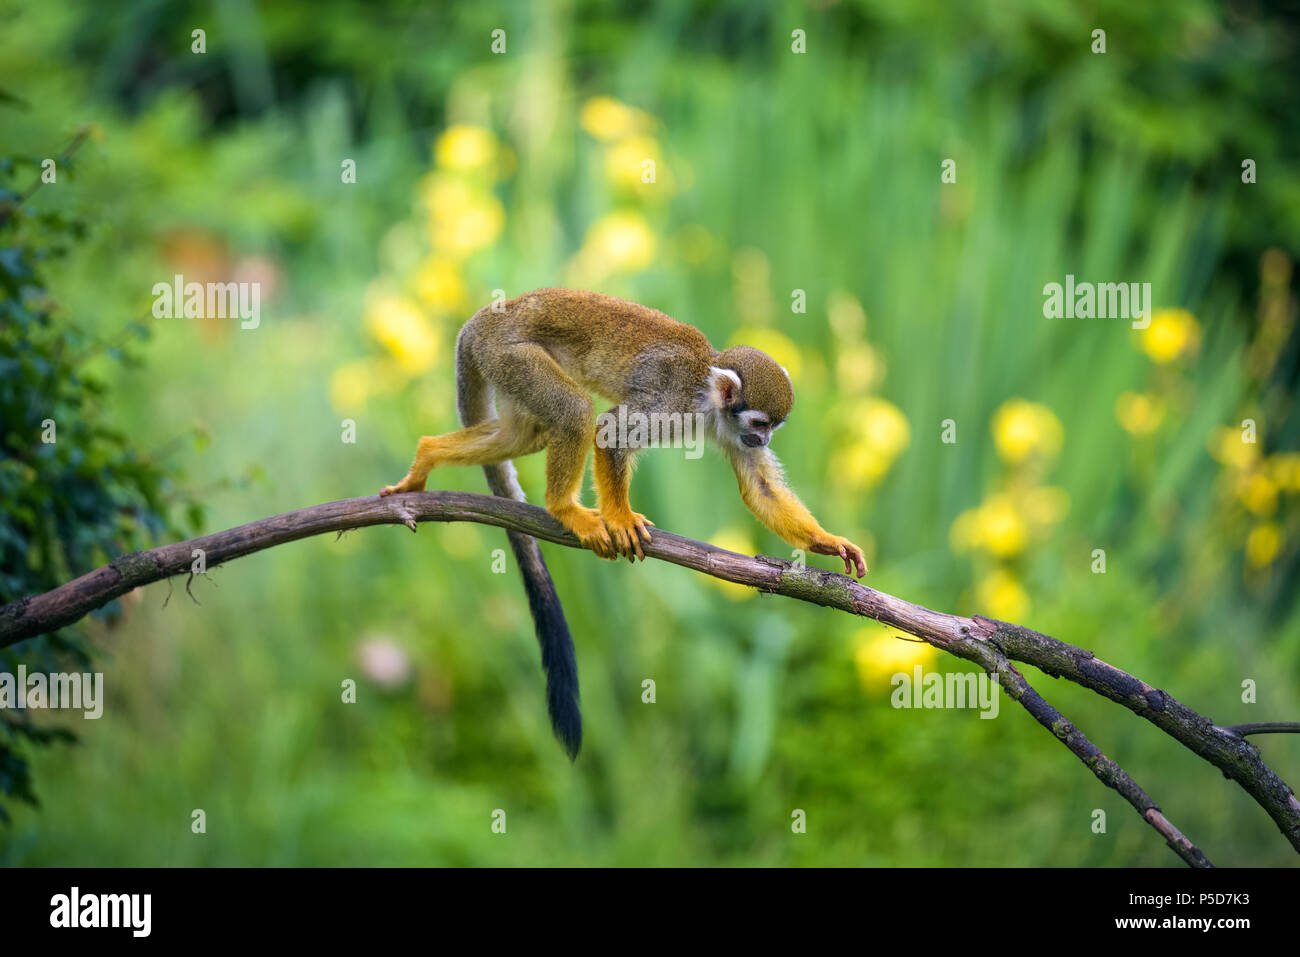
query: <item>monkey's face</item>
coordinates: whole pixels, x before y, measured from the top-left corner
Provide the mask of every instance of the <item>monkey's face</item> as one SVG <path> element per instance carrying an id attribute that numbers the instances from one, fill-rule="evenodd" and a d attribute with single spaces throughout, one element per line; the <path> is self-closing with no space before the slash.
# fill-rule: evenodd
<path id="1" fill-rule="evenodd" d="M 714 367 L 714 391 L 726 436 L 744 448 L 760 448 L 769 444 L 772 434 L 785 422 L 793 403 L 793 391 L 787 371 L 762 351 L 739 345 L 719 354 L 718 366 Z"/>
<path id="2" fill-rule="evenodd" d="M 745 447 L 754 448 L 766 446 L 769 442 L 773 431 L 783 423 L 778 423 L 774 425 L 769 414 L 760 410 L 747 409 L 732 412 L 736 421 L 738 441 Z"/>

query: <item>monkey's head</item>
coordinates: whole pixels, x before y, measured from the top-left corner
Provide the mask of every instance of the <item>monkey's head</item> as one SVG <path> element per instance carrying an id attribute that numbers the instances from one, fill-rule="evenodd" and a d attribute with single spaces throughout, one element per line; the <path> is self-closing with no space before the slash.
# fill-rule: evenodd
<path id="1" fill-rule="evenodd" d="M 773 432 L 785 422 L 795 400 L 789 373 L 766 353 L 748 346 L 736 346 L 719 353 L 710 369 L 711 397 L 719 413 L 719 426 L 722 433 L 744 447 L 755 448 L 767 445 Z"/>

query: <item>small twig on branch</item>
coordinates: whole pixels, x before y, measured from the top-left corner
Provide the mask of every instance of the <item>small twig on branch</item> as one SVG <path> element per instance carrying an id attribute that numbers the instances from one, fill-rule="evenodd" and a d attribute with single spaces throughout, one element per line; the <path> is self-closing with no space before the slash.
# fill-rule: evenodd
<path id="1" fill-rule="evenodd" d="M 1297 729 L 1287 722 L 1219 727 L 1171 696 L 1095 657 L 1091 652 L 1016 625 L 981 617 L 960 617 L 931 610 L 861 584 L 841 574 L 760 556 L 750 558 L 656 528 L 644 554 L 725 580 L 880 621 L 926 641 L 997 676 L 1002 687 L 1104 782 L 1123 796 L 1183 860 L 1193 866 L 1211 866 L 1204 854 L 1172 825 L 1149 796 L 1025 681 L 1010 660 L 1031 664 L 1051 676 L 1069 679 L 1131 709 L 1237 781 L 1269 815 L 1293 847 L 1300 851 L 1300 802 L 1287 784 L 1264 763 L 1258 750 L 1244 739 L 1247 734 Z M 0 609 L 0 648 L 65 626 L 136 587 L 190 571 L 192 549 L 203 549 L 209 567 L 268 548 L 324 533 L 385 524 L 400 524 L 415 530 L 419 522 L 469 521 L 520 531 L 545 541 L 580 549 L 580 542 L 543 509 L 510 499 L 467 493 L 422 491 L 383 498 L 371 496 L 313 506 L 183 542 L 129 554 L 49 592 L 15 601 Z"/>
<path id="2" fill-rule="evenodd" d="M 1250 734 L 1270 733 L 1300 733 L 1300 722 L 1257 722 L 1255 723 L 1246 723 L 1224 727 L 1219 730 L 1243 738 Z"/>

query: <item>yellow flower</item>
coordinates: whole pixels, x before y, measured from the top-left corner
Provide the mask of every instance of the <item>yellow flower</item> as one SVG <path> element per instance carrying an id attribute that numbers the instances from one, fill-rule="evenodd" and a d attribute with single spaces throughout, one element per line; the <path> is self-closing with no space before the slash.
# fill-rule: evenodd
<path id="1" fill-rule="evenodd" d="M 1279 553 L 1282 543 L 1282 535 L 1280 527 L 1276 523 L 1268 522 L 1254 527 L 1248 535 L 1245 548 L 1245 556 L 1248 564 L 1256 568 L 1264 567 L 1272 563 Z"/>
<path id="2" fill-rule="evenodd" d="M 582 127 L 591 135 L 605 142 L 616 140 L 642 131 L 648 128 L 652 122 L 649 115 L 608 96 L 601 96 L 588 99 L 581 109 L 579 120 Z"/>
<path id="3" fill-rule="evenodd" d="M 743 555 L 753 555 L 757 553 L 757 549 L 752 539 L 747 533 L 735 528 L 727 527 L 716 532 L 708 541 L 714 546 Z M 733 601 L 744 601 L 753 598 L 757 593 L 753 587 L 723 580 L 708 576 L 705 580 Z"/>
<path id="4" fill-rule="evenodd" d="M 878 624 L 870 624 L 854 635 L 854 661 L 860 684 L 865 691 L 887 691 L 894 675 L 901 672 L 911 677 L 916 664 L 924 666 L 937 657 L 937 649 L 927 643 L 900 636 L 900 631 Z"/>
<path id="5" fill-rule="evenodd" d="M 996 493 L 977 509 L 975 533 L 982 547 L 993 555 L 1005 558 L 1018 554 L 1025 548 L 1028 538 L 1028 526 L 1009 495 Z"/>
<path id="6" fill-rule="evenodd" d="M 1267 463 L 1270 475 L 1279 488 L 1289 493 L 1295 493 L 1300 492 L 1300 452 L 1282 452 L 1270 456 Z"/>
<path id="7" fill-rule="evenodd" d="M 831 457 L 830 466 L 833 474 L 855 488 L 870 488 L 875 486 L 885 477 L 893 463 L 891 459 L 886 458 L 875 451 L 869 443 L 863 440 L 855 440 L 841 446 Z"/>
<path id="8" fill-rule="evenodd" d="M 663 189 L 667 186 L 665 165 L 663 161 L 661 149 L 657 141 L 649 137 L 631 137 L 620 142 L 610 149 L 605 160 L 606 174 L 613 183 L 625 189 L 635 189 L 651 185 Z M 646 170 L 645 164 L 647 160 L 653 162 L 654 180 L 646 184 L 644 177 Z M 666 197 L 667 191 L 658 194 Z"/>
<path id="9" fill-rule="evenodd" d="M 992 495 L 977 507 L 960 513 L 950 527 L 949 538 L 951 548 L 957 553 L 979 549 L 1001 558 L 1010 558 L 1021 553 L 1028 546 L 1032 532 L 1060 522 L 1069 509 L 1069 495 L 1063 488 L 1044 486 L 1017 491 L 1014 495 L 1002 492 Z"/>
<path id="10" fill-rule="evenodd" d="M 443 313 L 453 313 L 462 309 L 466 298 L 465 285 L 455 264 L 447 260 L 432 258 L 425 262 L 415 276 L 416 291 L 422 302 L 430 308 Z"/>
<path id="11" fill-rule="evenodd" d="M 984 614 L 997 619 L 1016 622 L 1024 619 L 1030 607 L 1030 597 L 1013 574 L 1005 569 L 998 569 L 985 576 L 976 586 L 976 602 Z"/>
<path id="12" fill-rule="evenodd" d="M 897 457 L 910 443 L 910 427 L 906 418 L 896 406 L 886 400 L 873 396 L 858 405 L 858 419 L 862 433 L 870 447 L 880 455 L 891 460 Z"/>
<path id="13" fill-rule="evenodd" d="M 504 210 L 495 196 L 485 195 L 474 204 L 465 208 L 455 218 L 443 220 L 435 224 L 434 244 L 437 248 L 462 257 L 492 245 L 502 233 L 504 222 Z"/>
<path id="14" fill-rule="evenodd" d="M 498 154 L 498 141 L 494 133 L 481 127 L 466 125 L 453 125 L 439 136 L 435 145 L 435 155 L 437 166 L 459 172 L 470 172 L 487 168 L 493 163 Z"/>
<path id="15" fill-rule="evenodd" d="M 1214 459 L 1225 466 L 1241 470 L 1249 468 L 1260 458 L 1259 444 L 1245 441 L 1242 430 L 1230 427 L 1219 427 L 1212 434 L 1209 441 L 1209 449 Z"/>
<path id="16" fill-rule="evenodd" d="M 375 300 L 366 313 L 365 322 L 371 333 L 397 360 L 402 369 L 411 373 L 426 371 L 435 363 L 440 349 L 439 340 L 417 305 L 408 299 L 392 296 L 386 296 Z"/>
<path id="17" fill-rule="evenodd" d="M 595 223 L 590 229 L 586 238 L 584 251 L 595 259 L 597 266 L 625 272 L 633 272 L 647 269 L 653 261 L 656 249 L 656 239 L 645 219 L 638 212 L 627 210 L 610 213 Z"/>
<path id="18" fill-rule="evenodd" d="M 504 225 L 504 209 L 495 195 L 454 178 L 435 174 L 423 184 L 422 199 L 431 216 L 431 239 L 435 250 L 450 258 L 458 260 L 493 244 L 502 233 Z"/>
<path id="19" fill-rule="evenodd" d="M 1146 436 L 1156 431 L 1164 419 L 1165 409 L 1163 401 L 1153 396 L 1125 391 L 1116 401 L 1115 410 L 1117 421 L 1126 431 L 1135 436 Z"/>
<path id="20" fill-rule="evenodd" d="M 1032 456 L 1053 457 L 1059 452 L 1063 442 L 1063 429 L 1059 420 L 1047 406 L 1013 397 L 995 411 L 992 422 L 992 432 L 998 454 L 1007 464 L 1020 464 Z"/>
<path id="21" fill-rule="evenodd" d="M 848 442 L 842 444 L 831 460 L 831 471 L 858 489 L 873 487 L 883 479 L 899 455 L 910 444 L 910 426 L 900 410 L 890 402 L 876 397 L 868 397 L 853 406 L 854 415 Z"/>
<path id="22" fill-rule="evenodd" d="M 1271 478 L 1260 470 L 1240 476 L 1237 481 L 1237 493 L 1240 500 L 1252 513 L 1262 516 L 1272 515 L 1276 510 L 1278 502 L 1278 488 Z"/>
<path id="23" fill-rule="evenodd" d="M 1164 309 L 1155 311 L 1146 328 L 1141 331 L 1141 346 L 1151 360 L 1159 364 L 1166 364 L 1184 355 L 1194 352 L 1199 344 L 1200 333 L 1198 321 L 1185 309 Z"/>

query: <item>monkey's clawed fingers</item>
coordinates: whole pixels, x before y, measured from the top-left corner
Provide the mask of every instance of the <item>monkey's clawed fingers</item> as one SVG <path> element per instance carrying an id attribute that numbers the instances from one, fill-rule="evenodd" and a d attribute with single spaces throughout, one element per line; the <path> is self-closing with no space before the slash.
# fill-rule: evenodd
<path id="1" fill-rule="evenodd" d="M 575 506 L 551 513 L 579 539 L 582 545 L 601 557 L 615 560 L 619 554 L 605 524 L 596 510 Z"/>
<path id="2" fill-rule="evenodd" d="M 868 570 L 862 550 L 847 539 L 839 537 L 833 537 L 825 541 L 815 542 L 811 545 L 811 550 L 819 554 L 834 555 L 842 559 L 845 565 L 845 574 L 852 576 L 856 572 L 856 578 L 864 577 Z"/>
<path id="3" fill-rule="evenodd" d="M 579 535 L 583 545 L 591 550 L 600 557 L 613 560 L 618 558 L 618 548 L 607 529 L 603 525 L 599 525 L 585 535 Z"/>
<path id="4" fill-rule="evenodd" d="M 868 572 L 863 552 L 855 545 L 850 544 L 840 548 L 840 556 L 845 562 L 845 575 L 854 575 L 856 568 L 856 577 L 861 578 Z"/>
<path id="5" fill-rule="evenodd" d="M 605 513 L 602 517 L 612 539 L 615 552 L 625 556 L 631 561 L 645 558 L 642 543 L 652 541 L 649 529 L 654 524 L 640 513 L 629 511 L 623 514 L 615 513 Z"/>

